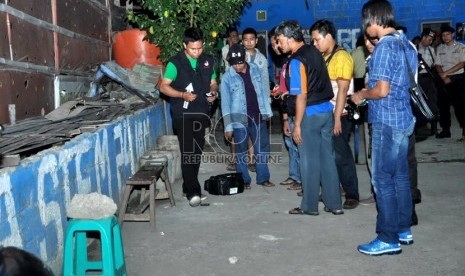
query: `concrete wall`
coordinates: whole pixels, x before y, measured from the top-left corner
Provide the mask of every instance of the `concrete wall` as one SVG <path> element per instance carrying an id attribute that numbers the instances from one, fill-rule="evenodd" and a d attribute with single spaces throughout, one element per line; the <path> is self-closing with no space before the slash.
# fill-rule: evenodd
<path id="1" fill-rule="evenodd" d="M 361 31 L 361 9 L 366 0 L 306 0 L 292 0 L 288 1 L 276 0 L 250 0 L 251 6 L 245 9 L 243 16 L 240 19 L 239 32 L 248 27 L 253 27 L 258 31 L 269 30 L 278 24 L 283 20 L 290 19 L 295 19 L 305 28 L 309 28 L 314 21 L 321 19 L 327 19 L 333 21 L 338 29 L 337 40 L 339 44 L 350 50 L 355 48 L 356 40 Z M 421 33 L 421 24 L 425 22 L 450 21 L 455 29 L 456 23 L 465 22 L 465 0 L 413 0 L 409 1 L 401 0 L 391 0 L 395 12 L 396 20 L 399 24 L 407 27 L 407 34 L 410 39 Z M 267 10 L 267 21 L 261 21 L 256 20 L 256 10 Z M 308 8 L 304 3 L 308 2 Z"/>
<path id="2" fill-rule="evenodd" d="M 155 148 L 157 137 L 164 134 L 166 130 L 163 104 L 157 104 L 128 116 L 121 117 L 109 125 L 94 132 L 81 135 L 61 146 L 51 148 L 36 155 L 22 160 L 19 166 L 0 170 L 0 244 L 4 246 L 10 245 L 20 247 L 39 256 L 48 263 L 57 274 L 61 270 L 63 247 L 63 241 L 67 222 L 66 211 L 71 198 L 76 194 L 86 194 L 92 192 L 98 192 L 111 197 L 119 204 L 125 180 L 137 170 L 139 158 L 149 149 Z"/>

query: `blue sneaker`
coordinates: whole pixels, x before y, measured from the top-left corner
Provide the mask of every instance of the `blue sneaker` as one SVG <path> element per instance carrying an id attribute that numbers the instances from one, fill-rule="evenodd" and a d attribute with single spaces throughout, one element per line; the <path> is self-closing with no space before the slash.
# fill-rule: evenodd
<path id="1" fill-rule="evenodd" d="M 397 234 L 399 235 L 399 242 L 403 245 L 409 245 L 414 243 L 413 236 L 412 232 L 411 231 L 407 231 L 405 232 Z"/>
<path id="2" fill-rule="evenodd" d="M 367 244 L 363 244 L 358 246 L 357 250 L 362 253 L 367 255 L 374 256 L 380 256 L 385 254 L 392 255 L 399 254 L 403 251 L 402 250 L 399 243 L 386 243 L 376 238 L 371 242 Z"/>

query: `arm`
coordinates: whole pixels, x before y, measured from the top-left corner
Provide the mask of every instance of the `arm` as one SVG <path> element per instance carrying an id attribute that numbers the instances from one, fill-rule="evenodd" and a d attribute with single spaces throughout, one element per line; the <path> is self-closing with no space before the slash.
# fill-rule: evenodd
<path id="1" fill-rule="evenodd" d="M 209 97 L 208 96 L 207 101 L 211 103 L 212 102 L 216 100 L 218 93 L 218 84 L 216 80 L 217 79 L 212 79 L 210 85 L 210 93 L 213 95 Z"/>
<path id="2" fill-rule="evenodd" d="M 336 103 L 334 111 L 334 115 L 335 123 L 333 131 L 333 134 L 337 136 L 337 135 L 341 134 L 342 130 L 341 121 L 341 116 L 347 101 L 347 92 L 349 88 L 350 82 L 350 81 L 343 79 L 339 79 L 335 82 L 337 82 L 338 88 L 338 93 L 336 99 Z"/>
<path id="3" fill-rule="evenodd" d="M 168 63 L 163 78 L 160 84 L 160 91 L 164 94 L 172 98 L 181 98 L 185 101 L 191 101 L 195 100 L 196 96 L 195 94 L 189 93 L 185 93 L 185 91 L 181 91 L 174 89 L 171 85 L 172 81 L 176 79 L 177 74 L 177 70 L 173 63 L 169 62 Z"/>
<path id="4" fill-rule="evenodd" d="M 228 73 L 225 73 L 222 78 L 221 81 L 220 88 L 221 86 L 220 92 L 221 90 L 221 108 L 224 126 L 224 130 L 226 138 L 228 139 L 227 134 L 228 132 L 232 134 L 231 116 L 230 118 L 231 110 L 231 103 L 232 105 L 231 98 L 230 87 Z"/>
<path id="5" fill-rule="evenodd" d="M 171 85 L 172 80 L 165 78 L 163 78 L 160 85 L 160 91 L 164 94 L 172 98 L 181 98 L 185 101 L 194 101 L 197 96 L 196 94 L 190 93 L 185 93 L 185 91 L 181 91 L 174 89 Z"/>
<path id="6" fill-rule="evenodd" d="M 364 89 L 359 91 L 353 95 L 351 97 L 352 101 L 357 105 L 359 105 L 363 100 L 364 99 L 378 99 L 386 97 L 389 94 L 390 90 L 390 83 L 386 81 L 380 80 L 378 80 L 375 86 L 371 89 Z"/>

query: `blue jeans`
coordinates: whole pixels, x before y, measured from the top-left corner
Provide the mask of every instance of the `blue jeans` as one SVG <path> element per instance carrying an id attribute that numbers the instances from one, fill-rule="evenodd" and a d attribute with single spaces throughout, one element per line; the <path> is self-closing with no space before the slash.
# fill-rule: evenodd
<path id="1" fill-rule="evenodd" d="M 299 159 L 300 159 L 297 145 L 294 142 L 292 137 L 292 133 L 294 128 L 294 119 L 290 117 L 288 117 L 288 122 L 291 134 L 291 136 L 288 136 L 284 135 L 284 140 L 289 152 L 289 177 L 293 179 L 295 181 L 299 183 L 301 183 L 300 163 Z"/>
<path id="2" fill-rule="evenodd" d="M 336 166 L 332 140 L 332 133 L 334 126 L 334 119 L 332 111 L 324 114 L 313 115 L 308 117 L 304 115 L 301 126 L 301 134 L 303 142 L 299 148 L 303 195 L 300 207 L 303 211 L 312 212 L 317 212 L 319 199 L 320 183 L 322 191 L 323 201 L 326 207 L 332 210 L 342 209 L 342 205 L 339 188 L 339 180 Z"/>
<path id="3" fill-rule="evenodd" d="M 410 230 L 412 211 L 412 201 L 410 188 L 409 171 L 407 155 L 408 150 L 409 138 L 413 131 L 416 120 L 412 120 L 411 126 L 404 130 L 393 129 L 392 127 L 379 123 L 372 123 L 372 180 L 373 186 L 376 196 L 376 201 L 378 212 L 376 227 L 376 231 L 380 240 L 389 243 L 398 243 L 398 233 Z"/>
<path id="4" fill-rule="evenodd" d="M 234 128 L 233 131 L 236 154 L 236 171 L 242 174 L 245 184 L 251 184 L 251 178 L 249 174 L 247 166 L 248 162 L 248 137 L 250 137 L 252 141 L 254 149 L 254 158 L 256 169 L 256 178 L 257 184 L 261 184 L 266 181 L 269 181 L 270 173 L 267 165 L 270 149 L 269 135 L 267 127 L 266 121 L 263 121 L 258 124 L 253 124 L 250 126 L 245 126 L 242 128 Z"/>
<path id="5" fill-rule="evenodd" d="M 347 199 L 352 199 L 359 200 L 358 184 L 358 180 L 355 163 L 351 148 L 349 144 L 350 135 L 353 127 L 353 122 L 348 119 L 348 116 L 341 116 L 341 123 L 342 133 L 336 136 L 333 136 L 333 144 L 335 152 L 337 169 L 340 182 L 346 194 L 345 197 Z"/>

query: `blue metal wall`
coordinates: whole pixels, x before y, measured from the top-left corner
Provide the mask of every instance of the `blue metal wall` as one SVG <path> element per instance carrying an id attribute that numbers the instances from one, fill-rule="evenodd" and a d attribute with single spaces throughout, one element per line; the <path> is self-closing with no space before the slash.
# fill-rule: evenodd
<path id="1" fill-rule="evenodd" d="M 113 198 L 115 202 L 119 204 L 125 180 L 138 169 L 138 159 L 149 149 L 155 148 L 157 137 L 166 133 L 163 104 L 157 104 L 128 116 L 122 117 L 109 125 L 94 132 L 81 135 L 59 147 L 54 147 L 32 157 L 22 160 L 19 166 L 0 170 L 0 244 L 4 246 L 10 245 L 20 247 L 39 256 L 48 263 L 55 272 L 61 271 L 63 247 L 63 240 L 67 222 L 66 211 L 72 197 L 77 193 L 86 194 L 92 192 L 98 192 Z"/>
<path id="2" fill-rule="evenodd" d="M 245 9 L 243 16 L 240 19 L 239 32 L 248 27 L 253 27 L 258 31 L 269 30 L 280 23 L 282 20 L 291 19 L 295 19 L 299 21 L 304 28 L 309 28 L 315 20 L 324 19 L 328 19 L 334 22 L 338 31 L 338 43 L 346 48 L 350 50 L 355 48 L 355 43 L 357 38 L 360 33 L 361 17 L 361 8 L 366 1 L 360 0 L 291 0 L 285 1 L 281 0 L 250 0 L 251 7 Z M 390 0 L 393 6 L 395 11 L 396 20 L 399 24 L 407 27 L 407 34 L 410 39 L 421 33 L 421 22 L 450 21 L 455 28 L 456 23 L 461 22 L 465 22 L 465 0 L 413 0 L 409 1 L 401 0 Z M 256 20 L 256 10 L 267 10 L 267 21 L 261 21 Z M 304 5 L 307 1 L 309 9 Z"/>

